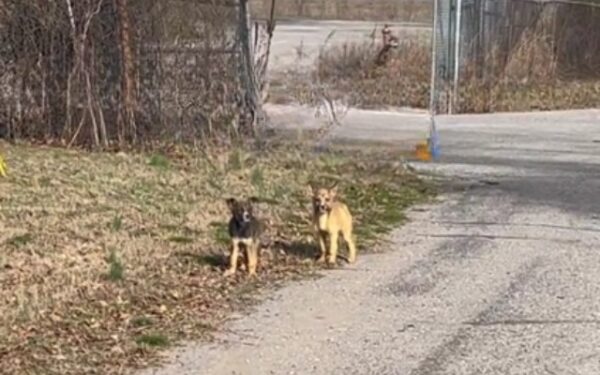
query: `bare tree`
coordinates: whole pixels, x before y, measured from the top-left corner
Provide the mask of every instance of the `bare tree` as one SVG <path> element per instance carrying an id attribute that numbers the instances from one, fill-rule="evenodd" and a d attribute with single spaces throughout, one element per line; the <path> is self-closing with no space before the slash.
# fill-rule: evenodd
<path id="1" fill-rule="evenodd" d="M 136 108 L 135 85 L 135 67 L 134 58 L 131 45 L 132 41 L 130 21 L 128 11 L 127 0 L 115 0 L 115 6 L 118 14 L 119 34 L 119 45 L 121 53 L 121 84 L 122 106 L 120 113 L 119 136 L 119 140 L 122 145 L 128 139 L 134 141 L 136 140 L 136 127 L 135 118 Z"/>
<path id="2" fill-rule="evenodd" d="M 94 94 L 90 76 L 91 55 L 88 51 L 89 43 L 88 39 L 90 28 L 94 19 L 100 12 L 104 0 L 98 0 L 83 5 L 80 18 L 76 16 L 72 0 L 65 0 L 71 29 L 71 35 L 74 48 L 74 63 L 68 77 L 67 86 L 67 125 L 65 129 L 70 133 L 71 129 L 73 114 L 73 110 L 78 108 L 84 108 L 79 117 L 79 123 L 68 144 L 71 147 L 80 135 L 89 116 L 91 127 L 90 132 L 96 147 L 100 147 L 100 133 L 98 115 L 94 104 L 96 100 Z M 72 102 L 74 94 L 77 101 L 76 105 Z"/>

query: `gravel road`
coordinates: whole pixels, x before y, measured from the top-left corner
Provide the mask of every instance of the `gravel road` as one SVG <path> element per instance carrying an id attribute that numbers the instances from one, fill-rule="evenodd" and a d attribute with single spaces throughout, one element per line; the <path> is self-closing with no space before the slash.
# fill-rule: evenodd
<path id="1" fill-rule="evenodd" d="M 191 344 L 170 353 L 169 365 L 142 373 L 159 375 L 374 374 L 434 375 L 439 374 L 600 374 L 600 199 L 600 111 L 441 117 L 439 121 L 444 157 L 436 164 L 414 164 L 416 168 L 443 176 L 449 186 L 438 202 L 412 210 L 410 223 L 392 233 L 392 245 L 386 254 L 359 257 L 357 265 L 329 272 L 319 280 L 305 281 L 286 286 L 248 315 L 235 320 L 227 333 L 220 334 L 218 344 Z M 423 131 L 423 115 L 391 114 L 380 115 L 356 110 L 347 116 L 348 129 L 339 129 L 337 138 L 372 139 L 387 134 L 387 141 L 402 141 L 407 133 Z M 373 123 L 380 129 L 372 133 Z"/>

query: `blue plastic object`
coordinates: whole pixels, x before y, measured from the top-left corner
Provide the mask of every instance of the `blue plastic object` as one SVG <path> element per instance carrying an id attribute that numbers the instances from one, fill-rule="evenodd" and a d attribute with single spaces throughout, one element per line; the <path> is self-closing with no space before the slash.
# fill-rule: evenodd
<path id="1" fill-rule="evenodd" d="M 431 126 L 429 140 L 428 138 L 429 143 L 429 147 L 432 158 L 435 160 L 439 159 L 441 155 L 439 136 L 435 126 L 434 120 L 432 118 L 432 122 Z"/>

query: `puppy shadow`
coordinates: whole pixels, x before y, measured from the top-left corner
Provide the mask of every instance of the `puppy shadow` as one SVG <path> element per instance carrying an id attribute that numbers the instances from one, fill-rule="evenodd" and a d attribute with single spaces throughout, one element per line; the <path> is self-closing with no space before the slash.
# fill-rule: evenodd
<path id="1" fill-rule="evenodd" d="M 316 244 L 298 241 L 285 242 L 281 241 L 275 242 L 275 247 L 284 251 L 287 255 L 291 255 L 303 260 L 317 260 L 320 254 L 320 250 Z M 340 248 L 340 252 L 344 252 L 341 254 L 338 253 L 337 258 L 338 261 L 342 261 L 348 264 L 348 258 L 345 254 L 344 248 Z"/>
<path id="2" fill-rule="evenodd" d="M 218 254 L 213 252 L 207 253 L 194 253 L 187 251 L 182 251 L 174 254 L 176 257 L 186 261 L 201 265 L 208 266 L 216 268 L 222 268 L 226 267 L 227 263 L 227 258 L 222 254 Z"/>
<path id="3" fill-rule="evenodd" d="M 315 259 L 319 256 L 319 251 L 314 244 L 298 241 L 276 241 L 274 244 L 276 248 L 282 250 L 285 254 L 295 256 L 301 259 Z"/>

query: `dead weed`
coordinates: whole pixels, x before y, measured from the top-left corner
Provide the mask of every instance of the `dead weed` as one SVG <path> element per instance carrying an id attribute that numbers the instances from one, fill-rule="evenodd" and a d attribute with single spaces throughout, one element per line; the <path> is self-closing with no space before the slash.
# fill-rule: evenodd
<path id="1" fill-rule="evenodd" d="M 350 43 L 326 48 L 319 57 L 311 77 L 305 75 L 286 73 L 285 83 L 276 82 L 271 100 L 282 103 L 296 101 L 302 104 L 317 105 L 319 98 L 315 96 L 312 82 L 319 82 L 332 99 L 345 99 L 351 106 L 362 108 L 408 107 L 426 109 L 429 105 L 431 70 L 431 57 L 430 44 L 420 39 L 404 39 L 394 51 L 385 67 L 374 64 L 378 49 L 376 42 Z M 482 63 L 478 61 L 467 62 L 462 70 L 456 109 L 457 113 L 474 113 L 595 108 L 600 98 L 600 82 L 599 78 L 577 79 L 559 72 L 554 63 L 541 64 L 540 61 L 554 61 L 551 57 L 551 48 L 532 36 L 511 54 L 505 67 L 496 67 L 500 60 L 495 49 L 485 56 L 484 70 L 490 73 L 482 74 Z"/>

